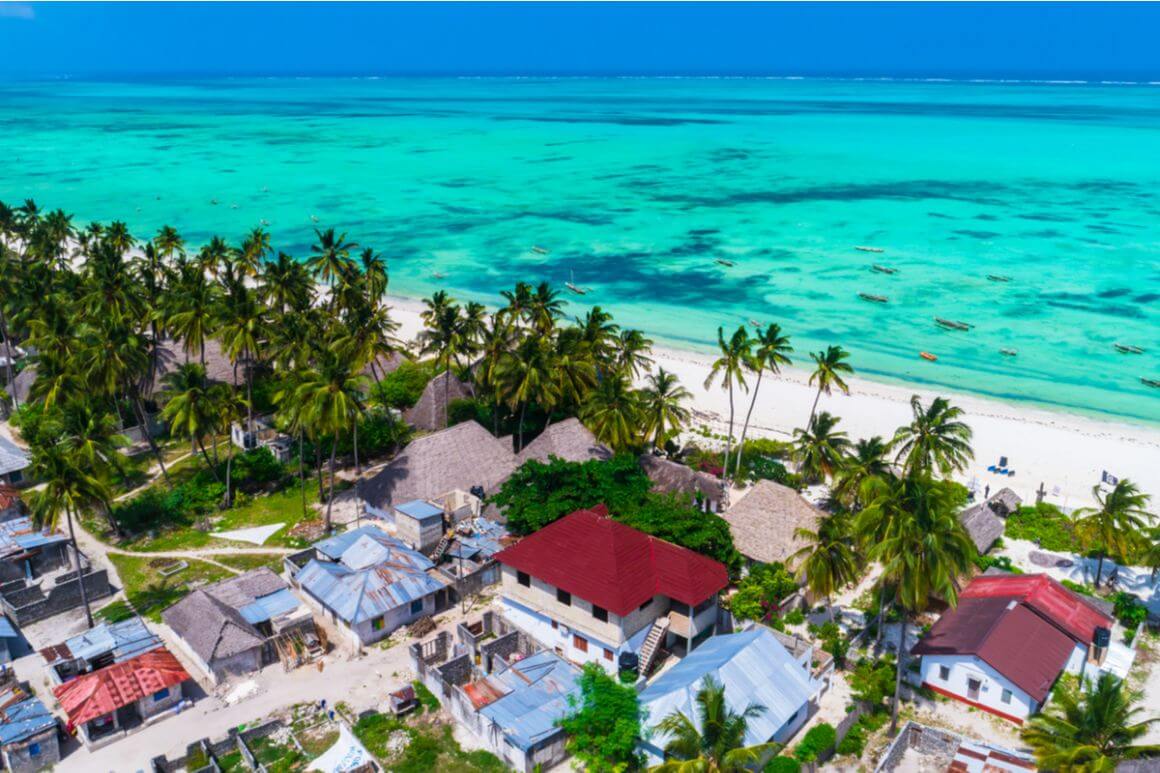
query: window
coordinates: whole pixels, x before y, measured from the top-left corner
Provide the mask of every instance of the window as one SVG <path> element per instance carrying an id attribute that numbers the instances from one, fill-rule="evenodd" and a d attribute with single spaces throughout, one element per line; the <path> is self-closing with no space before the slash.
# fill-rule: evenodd
<path id="1" fill-rule="evenodd" d="M 169 695 L 169 688 L 165 688 L 153 694 L 152 698 L 154 702 L 157 702 L 166 699 Z"/>
<path id="2" fill-rule="evenodd" d="M 608 611 L 600 606 L 593 605 L 592 612 L 593 617 L 598 620 L 604 622 L 608 622 Z"/>
<path id="3" fill-rule="evenodd" d="M 418 599 L 411 602 L 410 607 L 410 611 L 412 615 L 419 614 L 423 612 L 424 603 L 422 599 Z"/>
<path id="4" fill-rule="evenodd" d="M 588 649 L 588 641 L 579 635 L 574 635 L 573 640 L 573 646 L 579 651 L 587 653 Z"/>
<path id="5" fill-rule="evenodd" d="M 1001 702 L 1005 704 L 1010 704 L 1012 699 L 1012 691 L 1008 689 L 1003 689 L 1001 695 Z"/>
<path id="6" fill-rule="evenodd" d="M 371 622 L 371 626 L 373 631 L 381 631 L 384 627 L 384 618 L 381 616 L 374 618 Z"/>
<path id="7" fill-rule="evenodd" d="M 557 589 L 556 593 L 557 601 L 562 604 L 569 606 L 571 605 L 571 594 L 568 592 L 561 589 Z"/>
<path id="8" fill-rule="evenodd" d="M 949 680 L 950 674 L 949 666 L 941 665 L 939 667 L 939 679 L 944 682 Z"/>
<path id="9" fill-rule="evenodd" d="M 605 648 L 603 652 L 604 659 L 608 661 L 612 661 L 614 654 L 611 649 Z"/>
<path id="10" fill-rule="evenodd" d="M 526 587 L 530 587 L 530 576 L 526 573 L 521 571 L 517 571 L 517 582 L 521 585 Z"/>
<path id="11" fill-rule="evenodd" d="M 648 608 L 651 604 L 653 600 L 652 598 L 649 598 L 639 606 L 638 611 L 642 611 Z"/>
<path id="12" fill-rule="evenodd" d="M 29 744 L 28 749 L 29 756 L 34 757 L 39 756 L 41 752 L 41 748 L 40 744 L 35 742 Z"/>
<path id="13" fill-rule="evenodd" d="M 557 630 L 559 626 L 557 621 L 555 620 L 551 620 L 551 626 L 553 630 Z"/>

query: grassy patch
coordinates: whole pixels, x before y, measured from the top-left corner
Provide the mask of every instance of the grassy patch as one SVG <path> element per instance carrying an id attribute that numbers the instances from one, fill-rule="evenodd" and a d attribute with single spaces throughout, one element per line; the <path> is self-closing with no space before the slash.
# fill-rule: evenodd
<path id="1" fill-rule="evenodd" d="M 1034 506 L 1025 506 L 1019 508 L 1006 519 L 1005 536 L 1009 538 L 1037 541 L 1042 549 L 1061 552 L 1081 552 L 1081 547 L 1074 531 L 1074 526 L 1070 519 L 1057 508 L 1047 503 L 1041 503 Z"/>
<path id="2" fill-rule="evenodd" d="M 269 773 L 292 773 L 305 769 L 309 762 L 308 758 L 291 743 L 284 745 L 277 744 L 270 737 L 261 737 L 249 742 L 249 746 L 256 759 L 263 765 Z"/>
<path id="3" fill-rule="evenodd" d="M 213 557 L 215 561 L 239 570 L 243 572 L 263 567 L 269 568 L 277 574 L 281 573 L 283 566 L 283 556 L 279 554 L 240 554 L 228 555 L 224 554 Z"/>
<path id="4" fill-rule="evenodd" d="M 94 612 L 93 615 L 95 619 L 111 623 L 117 623 L 134 617 L 136 614 L 128 602 L 121 600 L 117 600 Z"/>
<path id="5" fill-rule="evenodd" d="M 182 598 L 194 587 L 224 579 L 231 575 L 227 570 L 197 559 L 190 559 L 186 568 L 167 577 L 162 574 L 162 570 L 177 563 L 174 559 L 141 557 L 111 554 L 107 557 L 112 561 L 123 584 L 129 602 L 141 616 L 156 622 L 160 621 L 161 612 Z"/>
<path id="6" fill-rule="evenodd" d="M 244 771 L 248 773 L 249 768 L 244 762 L 240 751 L 235 751 L 228 754 L 217 757 L 217 761 L 223 773 L 241 773 Z"/>
<path id="7" fill-rule="evenodd" d="M 416 697 L 423 708 L 430 712 L 436 712 L 440 710 L 441 706 L 439 699 L 419 680 L 414 680 L 412 684 Z"/>
<path id="8" fill-rule="evenodd" d="M 384 714 L 374 714 L 360 720 L 353 728 L 353 732 L 372 754 L 384 763 L 385 768 L 395 773 L 424 773 L 435 770 L 445 773 L 500 773 L 507 769 L 496 756 L 484 751 L 464 751 L 455 739 L 450 724 L 415 722 L 407 724 Z M 407 746 L 400 754 L 391 754 L 388 744 L 392 735 L 399 731 L 405 731 L 409 738 Z"/>

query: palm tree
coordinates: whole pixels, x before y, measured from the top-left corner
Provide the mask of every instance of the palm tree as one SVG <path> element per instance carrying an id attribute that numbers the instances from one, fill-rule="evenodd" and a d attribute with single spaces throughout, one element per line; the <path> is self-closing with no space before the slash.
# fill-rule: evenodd
<path id="1" fill-rule="evenodd" d="M 718 341 L 720 356 L 712 365 L 704 385 L 707 391 L 719 376 L 723 386 L 728 390 L 730 411 L 729 418 L 729 427 L 723 467 L 723 476 L 728 479 L 729 462 L 732 446 L 734 422 L 734 385 L 745 388 L 744 370 L 749 359 L 753 342 L 749 337 L 746 329 L 743 325 L 738 327 L 727 342 L 724 336 L 723 327 L 718 327 Z"/>
<path id="2" fill-rule="evenodd" d="M 691 412 L 682 404 L 693 397 L 691 393 L 681 385 L 677 376 L 661 367 L 655 374 L 651 374 L 647 377 L 648 385 L 642 392 L 641 408 L 645 418 L 645 432 L 652 435 L 653 449 L 660 448 L 666 438 L 678 431 L 680 427 L 688 421 Z"/>
<path id="3" fill-rule="evenodd" d="M 169 424 L 172 432 L 180 436 L 184 435 L 200 450 L 207 467 L 217 480 L 221 482 L 216 469 L 216 458 L 211 464 L 204 445 L 204 435 L 219 432 L 221 424 L 212 395 L 208 387 L 204 367 L 194 363 L 186 363 L 165 377 L 165 390 L 170 396 L 162 411 L 162 416 Z"/>
<path id="4" fill-rule="evenodd" d="M 225 384 L 215 384 L 209 388 L 208 397 L 213 412 L 222 426 L 230 429 L 235 424 L 240 422 L 250 414 L 250 404 L 245 400 L 239 397 L 234 389 Z M 232 479 L 232 464 L 234 456 L 234 442 L 227 442 L 227 461 L 225 479 L 225 489 L 224 506 L 229 509 L 233 504 Z M 252 422 L 246 432 L 254 431 Z"/>
<path id="5" fill-rule="evenodd" d="M 809 590 L 816 596 L 825 597 L 829 618 L 833 622 L 833 608 L 831 600 L 834 593 L 858 579 L 860 570 L 859 562 L 851 544 L 848 526 L 841 516 L 831 515 L 821 522 L 816 531 L 798 527 L 794 537 L 807 543 L 790 557 L 791 562 L 797 562 L 795 570 L 803 573 Z"/>
<path id="6" fill-rule="evenodd" d="M 846 361 L 850 355 L 840 346 L 830 346 L 824 351 L 810 354 L 815 364 L 815 368 L 808 380 L 809 385 L 817 384 L 817 392 L 811 410 L 808 426 L 812 423 L 822 393 L 830 395 L 835 387 L 845 394 L 849 394 L 849 388 L 841 376 L 853 374 L 854 370 Z"/>
<path id="7" fill-rule="evenodd" d="M 449 388 L 452 366 L 463 351 L 471 346 L 464 333 L 460 308 L 444 291 L 438 291 L 429 299 L 425 300 L 426 310 L 421 314 L 426 327 L 418 336 L 422 354 L 434 355 L 436 366 L 444 370 L 444 425 L 449 422 Z"/>
<path id="8" fill-rule="evenodd" d="M 559 394 L 553 370 L 553 353 L 548 340 L 538 336 L 527 336 L 500 362 L 498 375 L 502 391 L 510 408 L 518 411 L 519 421 L 517 432 L 517 452 L 522 450 L 525 418 L 528 405 L 534 403 L 550 414 L 558 399 Z"/>
<path id="9" fill-rule="evenodd" d="M 739 474 L 747 431 L 756 401 L 763 374 L 767 370 L 774 374 L 779 373 L 782 366 L 787 366 L 793 364 L 788 355 L 794 351 L 788 336 L 783 334 L 779 325 L 775 323 L 769 325 L 766 330 L 757 333 L 753 351 L 748 365 L 749 369 L 757 374 L 756 380 L 743 426 L 736 457 L 735 476 Z"/>
<path id="10" fill-rule="evenodd" d="M 890 448 L 880 436 L 874 436 L 870 438 L 858 440 L 841 464 L 835 476 L 835 484 L 832 491 L 836 498 L 855 510 L 860 509 L 860 491 L 867 478 L 885 476 L 892 468 L 886 456 Z"/>
<path id="11" fill-rule="evenodd" d="M 751 703 L 740 713 L 733 710 L 727 705 L 724 685 L 711 676 L 706 676 L 696 694 L 697 721 L 678 710 L 661 719 L 656 726 L 656 733 L 667 739 L 664 748 L 668 761 L 651 769 L 665 773 L 683 773 L 697 771 L 709 773 L 743 773 L 754 768 L 764 757 L 772 754 L 777 748 L 777 744 L 767 743 L 744 746 L 749 722 L 763 715 L 767 711 L 763 705 Z"/>
<path id="12" fill-rule="evenodd" d="M 963 413 L 962 409 L 951 405 L 946 398 L 936 397 L 929 406 L 924 408 L 918 395 L 913 395 L 910 402 L 913 414 L 912 423 L 898 428 L 892 441 L 892 447 L 897 450 L 896 458 L 907 471 L 948 474 L 953 471 L 964 472 L 973 456 L 971 446 L 972 430 L 967 424 L 959 420 Z"/>
<path id="13" fill-rule="evenodd" d="M 1076 532 L 1085 548 L 1099 552 L 1095 585 L 1099 587 L 1102 577 L 1102 567 L 1105 557 L 1115 557 L 1122 560 L 1132 541 L 1141 534 L 1154 517 L 1145 510 L 1151 497 L 1140 491 L 1136 485 L 1127 479 L 1120 479 L 1111 491 L 1104 492 L 1099 485 L 1092 488 L 1093 497 L 1098 504 L 1099 508 L 1081 508 L 1074 513 Z"/>
<path id="14" fill-rule="evenodd" d="M 824 480 L 834 475 L 841 467 L 847 450 L 850 444 L 845 432 L 835 429 L 840 419 L 824 411 L 813 417 L 810 429 L 798 429 L 794 430 L 795 454 L 798 460 L 800 473 L 809 479 L 819 481 Z"/>
<path id="15" fill-rule="evenodd" d="M 628 329 L 621 332 L 616 344 L 615 364 L 617 368 L 625 372 L 634 380 L 638 378 L 642 372 L 647 372 L 653 361 L 649 355 L 653 341 L 645 336 L 640 330 Z"/>
<path id="16" fill-rule="evenodd" d="M 1101 772 L 1112 773 L 1121 761 L 1160 756 L 1160 744 L 1136 744 L 1160 718 L 1153 718 L 1134 721 L 1144 708 L 1133 705 L 1133 699 L 1123 682 L 1108 672 L 1103 672 L 1095 684 L 1074 690 L 1057 687 L 1047 711 L 1031 719 L 1022 734 L 1023 739 L 1034 749 L 1038 765 L 1042 770 Z"/>
<path id="17" fill-rule="evenodd" d="M 85 470 L 86 466 L 77 452 L 62 444 L 50 444 L 42 447 L 34 446 L 31 463 L 32 473 L 35 479 L 43 481 L 43 489 L 34 492 L 32 506 L 34 521 L 42 527 L 57 529 L 62 513 L 67 521 L 69 538 L 72 545 L 76 577 L 89 629 L 94 625 L 84 583 L 79 549 L 76 542 L 74 524 L 74 514 L 78 515 L 86 508 L 96 506 L 109 507 L 111 497 L 107 486 L 99 477 Z"/>
<path id="18" fill-rule="evenodd" d="M 640 438 L 641 410 L 639 393 L 631 389 L 626 374 L 615 373 L 606 375 L 589 395 L 584 407 L 581 417 L 599 441 L 618 451 L 630 448 L 637 444 Z"/>
<path id="19" fill-rule="evenodd" d="M 317 243 L 313 248 L 313 253 L 306 263 L 308 269 L 327 283 L 331 290 L 330 305 L 333 306 L 335 301 L 333 292 L 336 282 L 351 271 L 353 265 L 349 253 L 359 245 L 346 242 L 346 234 L 336 235 L 333 227 L 323 231 L 315 229 Z"/>
<path id="20" fill-rule="evenodd" d="M 904 612 L 899 634 L 896 688 L 893 704 L 891 733 L 896 732 L 902 675 L 906 668 L 904 644 L 909 617 L 926 609 L 932 596 L 939 596 L 953 609 L 957 604 L 958 578 L 969 571 L 977 550 L 957 516 L 957 509 L 947 485 L 926 475 L 909 475 L 899 478 L 892 476 L 870 479 L 866 484 L 865 507 L 857 517 L 856 530 L 869 545 L 868 557 L 883 565 L 883 579 L 894 585 L 896 602 Z"/>
<path id="21" fill-rule="evenodd" d="M 361 252 L 359 260 L 362 274 L 364 278 L 368 301 L 376 305 L 385 293 L 388 285 L 388 273 L 385 259 L 368 246 Z"/>

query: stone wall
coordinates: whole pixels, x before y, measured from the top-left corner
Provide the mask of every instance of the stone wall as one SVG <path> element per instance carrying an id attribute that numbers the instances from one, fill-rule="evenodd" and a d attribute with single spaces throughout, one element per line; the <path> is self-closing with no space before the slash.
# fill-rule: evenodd
<path id="1" fill-rule="evenodd" d="M 495 670 L 497 657 L 506 661 L 512 654 L 518 653 L 525 656 L 533 653 L 535 649 L 531 642 L 518 631 L 513 630 L 506 634 L 483 644 L 479 646 L 482 667 L 489 673 Z"/>
<path id="2" fill-rule="evenodd" d="M 955 734 L 909 721 L 891 744 L 875 768 L 875 773 L 890 773 L 898 769 L 907 750 L 913 748 L 924 754 L 936 758 L 935 766 L 941 768 L 948 766 L 953 759 L 960 745 L 961 737 Z"/>
<path id="3" fill-rule="evenodd" d="M 16 589 L 13 583 L 0 587 L 3 608 L 17 625 L 24 626 L 79 607 L 82 603 L 80 587 L 73 573 L 57 577 L 57 583 L 46 590 L 41 586 L 32 586 Z M 106 570 L 102 569 L 83 575 L 83 581 L 89 603 L 112 594 L 112 590 L 109 584 Z"/>
<path id="4" fill-rule="evenodd" d="M 60 750 L 57 729 L 55 725 L 53 727 L 22 741 L 3 746 L 4 769 L 13 773 L 31 773 L 52 768 L 60 762 Z M 37 753 L 32 755 L 34 748 Z"/>

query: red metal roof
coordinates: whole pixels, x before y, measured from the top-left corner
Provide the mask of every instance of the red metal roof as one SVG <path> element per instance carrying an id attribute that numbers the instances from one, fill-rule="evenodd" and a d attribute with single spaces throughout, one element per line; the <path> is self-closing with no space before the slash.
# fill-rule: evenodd
<path id="1" fill-rule="evenodd" d="M 564 517 L 497 554 L 498 561 L 619 615 L 627 615 L 655 595 L 663 595 L 689 605 L 696 605 L 716 594 L 729 583 L 725 565 L 690 550 L 645 534 L 609 518 L 605 507 L 601 505 L 589 510 L 580 510 Z"/>
<path id="2" fill-rule="evenodd" d="M 960 594 L 958 607 L 944 614 L 912 651 L 916 655 L 968 655 L 978 657 L 1036 700 L 1043 702 L 1078 643 L 1085 647 L 1090 643 L 1096 627 L 1111 627 L 1112 621 L 1046 575 L 978 577 Z"/>
<path id="3" fill-rule="evenodd" d="M 112 665 L 80 676 L 53 689 L 54 693 L 68 717 L 70 726 L 80 725 L 133 703 L 146 696 L 188 680 L 189 675 L 173 655 L 164 647 L 121 663 Z"/>
<path id="4" fill-rule="evenodd" d="M 1020 600 L 1077 641 L 1087 644 L 1092 642 L 1096 627 L 1112 627 L 1112 619 L 1091 605 L 1080 596 L 1064 587 L 1046 574 L 990 576 L 977 577 L 960 595 L 960 599 L 994 597 Z"/>

